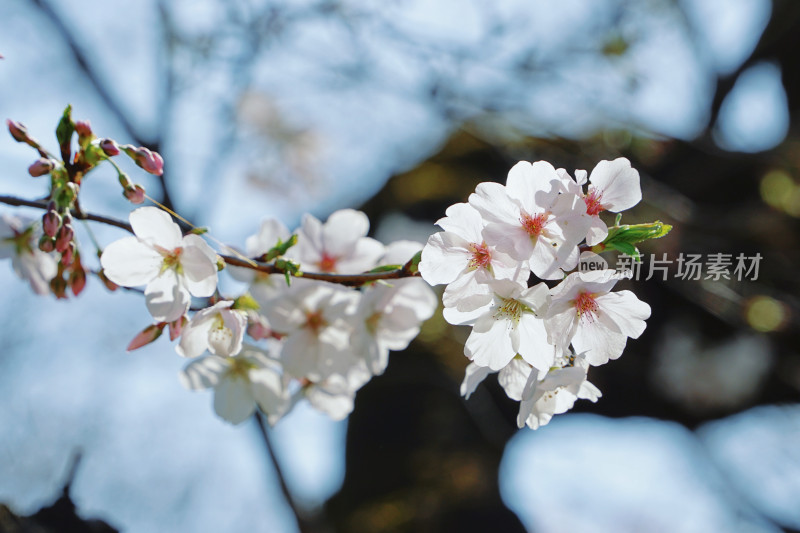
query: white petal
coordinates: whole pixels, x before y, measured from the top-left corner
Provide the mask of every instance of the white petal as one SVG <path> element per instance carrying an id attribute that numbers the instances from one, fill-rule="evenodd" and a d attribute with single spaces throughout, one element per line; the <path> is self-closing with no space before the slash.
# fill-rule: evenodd
<path id="1" fill-rule="evenodd" d="M 218 416 L 233 424 L 238 424 L 248 419 L 255 411 L 256 404 L 249 381 L 242 377 L 235 375 L 227 375 L 219 382 L 215 388 L 214 403 L 214 409 Z"/>
<path id="2" fill-rule="evenodd" d="M 180 260 L 184 273 L 188 290 L 193 295 L 199 297 L 207 297 L 213 294 L 217 285 L 217 277 L 216 254 L 199 235 L 187 235 L 183 242 L 183 251 Z"/>
<path id="3" fill-rule="evenodd" d="M 255 235 L 247 238 L 245 244 L 248 256 L 253 257 L 259 256 L 267 252 L 278 243 L 278 239 L 284 242 L 290 237 L 290 232 L 282 222 L 272 218 L 263 220 L 258 233 Z"/>
<path id="4" fill-rule="evenodd" d="M 619 158 L 612 161 L 601 161 L 593 170 L 590 177 L 591 186 L 602 191 L 601 203 L 605 209 L 615 212 L 620 212 L 637 204 L 642 199 L 639 173 L 631 167 L 630 162 L 625 158 Z"/>
<path id="5" fill-rule="evenodd" d="M 460 394 L 468 399 L 482 381 L 493 372 L 490 368 L 480 366 L 473 362 L 472 362 L 466 367 L 464 379 L 460 387 Z"/>
<path id="6" fill-rule="evenodd" d="M 529 313 L 523 313 L 517 328 L 520 335 L 520 342 L 519 353 L 527 362 L 539 370 L 547 370 L 553 365 L 556 354 L 556 347 L 548 342 L 548 335 L 543 321 Z"/>
<path id="7" fill-rule="evenodd" d="M 584 352 L 586 361 L 593 366 L 598 366 L 620 357 L 625 347 L 627 338 L 624 334 L 619 333 L 612 331 L 595 321 L 586 323 L 582 320 L 571 342 L 577 353 Z"/>
<path id="8" fill-rule="evenodd" d="M 651 309 L 647 303 L 641 301 L 630 291 L 625 290 L 596 297 L 596 300 L 601 312 L 609 316 L 618 327 L 620 332 L 625 335 L 632 338 L 638 338 L 645 329 L 646 325 L 645 320 L 650 317 Z"/>
<path id="9" fill-rule="evenodd" d="M 383 244 L 376 240 L 368 237 L 357 239 L 354 246 L 348 255 L 340 256 L 336 264 L 335 272 L 340 273 L 359 273 L 367 271 L 377 266 L 379 261 L 386 251 Z"/>
<path id="10" fill-rule="evenodd" d="M 181 245 L 182 235 L 179 226 L 174 222 L 169 214 L 159 208 L 151 206 L 136 209 L 130 213 L 129 220 L 136 236 L 142 240 L 149 244 L 161 246 L 170 252 Z"/>
<path id="11" fill-rule="evenodd" d="M 521 205 L 531 214 L 549 209 L 558 194 L 560 179 L 554 167 L 546 161 L 538 161 L 532 164 L 521 160 L 509 172 L 506 185 L 507 192 L 511 198 L 519 200 Z"/>
<path id="12" fill-rule="evenodd" d="M 261 410 L 268 415 L 273 414 L 281 413 L 287 406 L 289 399 L 288 391 L 284 388 L 280 375 L 270 368 L 261 368 L 252 370 L 248 373 L 251 384 L 251 390 L 258 405 Z"/>
<path id="13" fill-rule="evenodd" d="M 220 357 L 214 356 L 208 356 L 193 361 L 188 364 L 179 375 L 181 383 L 187 388 L 191 390 L 199 390 L 214 387 L 218 384 L 221 378 L 228 370 L 230 366 L 229 362 Z"/>
<path id="14" fill-rule="evenodd" d="M 178 319 L 188 310 L 191 300 L 188 290 L 179 283 L 174 271 L 170 269 L 149 282 L 145 290 L 145 299 L 148 310 L 156 322 L 171 322 Z"/>
<path id="15" fill-rule="evenodd" d="M 154 249 L 132 235 L 113 242 L 106 247 L 100 259 L 101 264 L 107 277 L 113 282 L 122 286 L 137 286 L 146 284 L 158 275 L 164 258 Z"/>
<path id="16" fill-rule="evenodd" d="M 439 232 L 431 236 L 423 250 L 418 268 L 423 279 L 431 285 L 450 283 L 466 268 L 470 259 L 468 249 L 469 242 L 453 233 L 445 232 Z"/>
<path id="17" fill-rule="evenodd" d="M 485 224 L 483 219 L 478 211 L 474 207 L 467 203 L 457 203 L 447 208 L 445 217 L 435 223 L 447 232 L 454 233 L 469 242 L 478 243 L 482 242 L 481 232 Z"/>
<path id="18" fill-rule="evenodd" d="M 184 357 L 196 357 L 204 353 L 208 348 L 208 332 L 212 325 L 212 321 L 208 320 L 197 322 L 195 320 L 196 316 L 185 326 L 181 335 L 181 340 L 175 349 L 178 354 Z"/>
<path id="19" fill-rule="evenodd" d="M 531 373 L 538 374 L 529 364 L 519 358 L 514 358 L 510 363 L 500 370 L 498 377 L 498 382 L 503 388 L 509 398 L 517 401 L 521 401 L 524 388 Z"/>
<path id="20" fill-rule="evenodd" d="M 487 366 L 493 370 L 498 371 L 512 359 L 516 353 L 512 346 L 512 340 L 510 334 L 510 320 L 496 320 L 490 315 L 486 315 L 477 321 L 465 344 L 465 355 L 480 366 Z"/>

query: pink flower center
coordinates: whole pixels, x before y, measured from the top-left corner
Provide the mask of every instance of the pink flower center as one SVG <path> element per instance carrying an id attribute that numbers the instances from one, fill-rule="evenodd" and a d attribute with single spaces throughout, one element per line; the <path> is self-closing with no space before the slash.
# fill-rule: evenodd
<path id="1" fill-rule="evenodd" d="M 469 249 L 472 255 L 472 256 L 469 262 L 469 269 L 474 270 L 480 268 L 488 268 L 491 264 L 491 253 L 485 242 L 480 244 L 472 243 L 469 244 Z"/>
<path id="2" fill-rule="evenodd" d="M 537 238 L 543 231 L 547 218 L 546 214 L 542 213 L 532 216 L 523 212 L 522 216 L 520 219 L 522 226 L 531 238 Z"/>
<path id="3" fill-rule="evenodd" d="M 595 299 L 594 295 L 586 292 L 581 292 L 574 301 L 575 308 L 578 314 L 582 319 L 585 315 L 588 320 L 593 320 L 599 309 L 599 307 Z"/>
<path id="4" fill-rule="evenodd" d="M 595 216 L 605 209 L 601 202 L 602 195 L 602 191 L 590 187 L 588 193 L 584 198 L 585 206 L 586 204 L 587 214 Z"/>
<path id="5" fill-rule="evenodd" d="M 317 264 L 321 272 L 326 273 L 332 273 L 336 271 L 336 264 L 339 259 L 335 256 L 330 255 L 326 252 L 323 252 L 321 258 Z"/>

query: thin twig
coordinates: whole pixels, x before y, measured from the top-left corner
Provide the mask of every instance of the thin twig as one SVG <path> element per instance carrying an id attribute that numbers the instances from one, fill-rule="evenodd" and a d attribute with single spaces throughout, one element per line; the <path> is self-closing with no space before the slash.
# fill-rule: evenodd
<path id="1" fill-rule="evenodd" d="M 285 477 L 276 456 L 268 430 L 263 420 L 261 413 L 257 411 L 253 416 L 257 424 L 267 452 L 279 483 L 281 490 L 286 501 L 293 513 L 296 519 L 298 528 L 301 533 L 309 531 L 308 525 L 304 519 L 302 514 L 293 498 L 286 482 Z"/>

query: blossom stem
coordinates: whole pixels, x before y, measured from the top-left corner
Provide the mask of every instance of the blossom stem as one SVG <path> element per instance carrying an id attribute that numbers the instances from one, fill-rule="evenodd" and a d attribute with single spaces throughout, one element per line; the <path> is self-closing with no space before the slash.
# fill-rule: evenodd
<path id="1" fill-rule="evenodd" d="M 310 279 L 320 280 L 347 286 L 358 286 L 373 282 L 384 280 L 399 279 L 419 276 L 418 272 L 413 272 L 411 260 L 400 268 L 382 272 L 373 272 L 357 274 L 338 274 L 307 272 L 301 271 L 295 276 Z M 261 263 L 248 258 L 241 258 L 220 254 L 219 257 L 228 265 L 245 268 L 268 274 L 284 274 L 284 269 L 278 267 L 273 263 Z M 76 219 L 94 221 L 119 228 L 134 234 L 133 229 L 129 223 L 113 218 L 85 212 L 78 212 L 73 210 L 72 214 Z M 28 200 L 12 196 L 0 195 L 0 202 L 8 205 L 29 207 L 47 210 L 48 201 Z"/>

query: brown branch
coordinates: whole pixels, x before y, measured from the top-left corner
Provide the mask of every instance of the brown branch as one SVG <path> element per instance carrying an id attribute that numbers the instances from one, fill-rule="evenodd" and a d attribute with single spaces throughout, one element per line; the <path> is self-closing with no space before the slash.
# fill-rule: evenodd
<path id="1" fill-rule="evenodd" d="M 412 271 L 412 262 L 410 261 L 400 268 L 383 272 L 372 272 L 357 274 L 339 274 L 304 272 L 299 272 L 294 276 L 310 279 L 325 281 L 347 286 L 360 286 L 365 284 L 382 280 L 400 279 L 411 277 L 418 277 L 419 273 Z M 218 254 L 221 259 L 228 265 L 244 268 L 267 274 L 284 274 L 285 270 L 272 263 L 264 263 L 228 255 Z M 105 216 L 73 210 L 72 215 L 75 219 L 94 221 L 119 228 L 133 234 L 133 230 L 130 224 L 120 220 Z M 28 200 L 6 195 L 0 195 L 0 202 L 8 205 L 30 207 L 46 210 L 49 202 Z"/>

